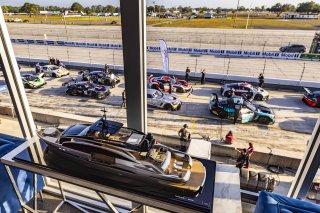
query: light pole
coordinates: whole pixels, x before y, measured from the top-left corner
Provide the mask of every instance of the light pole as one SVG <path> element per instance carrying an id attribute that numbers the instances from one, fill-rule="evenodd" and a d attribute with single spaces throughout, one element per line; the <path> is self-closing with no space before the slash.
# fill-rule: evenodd
<path id="1" fill-rule="evenodd" d="M 236 28 L 236 21 L 239 7 L 240 0 L 238 0 L 236 12 L 233 25 L 233 28 Z"/>
<path id="2" fill-rule="evenodd" d="M 252 6 L 253 3 L 251 3 L 248 14 L 247 19 L 246 25 L 246 29 L 248 29 L 249 20 Z"/>

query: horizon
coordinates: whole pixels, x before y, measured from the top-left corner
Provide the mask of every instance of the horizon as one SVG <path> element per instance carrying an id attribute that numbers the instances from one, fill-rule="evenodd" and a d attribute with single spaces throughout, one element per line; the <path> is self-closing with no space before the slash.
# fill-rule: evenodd
<path id="1" fill-rule="evenodd" d="M 37 4 L 42 7 L 50 6 L 67 7 L 71 7 L 72 3 L 78 2 L 85 7 L 89 7 L 93 5 L 101 5 L 105 6 L 108 5 L 119 6 L 121 1 L 117 0 L 97 0 L 91 1 L 91 4 L 88 4 L 88 1 L 84 0 L 71 0 L 57 1 L 54 5 L 52 0 L 28 0 L 30 1 L 22 0 L 12 0 L 9 2 L 6 0 L 0 0 L 0 5 L 2 6 L 6 5 L 7 6 L 22 6 L 26 2 Z M 146 2 L 147 6 L 151 6 L 155 4 L 158 5 L 163 5 L 167 8 L 182 6 L 201 7 L 218 8 L 216 7 L 229 8 L 236 8 L 237 4 L 237 0 L 227 0 L 229 1 L 213 0 L 209 1 L 205 0 L 185 0 L 183 1 L 179 0 L 175 1 L 169 0 L 147 0 Z M 277 3 L 288 4 L 292 4 L 296 6 L 300 3 L 310 1 L 308 0 L 260 0 L 258 4 L 252 0 L 241 0 L 239 5 L 248 8 L 251 6 L 251 8 L 264 6 L 269 7 Z M 320 4 L 320 0 L 315 0 L 313 1 Z"/>

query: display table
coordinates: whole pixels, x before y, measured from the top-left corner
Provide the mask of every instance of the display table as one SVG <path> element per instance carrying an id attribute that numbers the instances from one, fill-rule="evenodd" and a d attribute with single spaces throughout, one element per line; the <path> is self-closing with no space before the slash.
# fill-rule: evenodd
<path id="1" fill-rule="evenodd" d="M 49 177 L 58 180 L 60 190 L 63 201 L 56 209 L 57 211 L 64 202 L 68 202 L 84 212 L 86 211 L 73 202 L 68 200 L 65 196 L 63 188 L 61 186 L 61 181 L 73 184 L 90 189 L 96 192 L 108 208 L 107 211 L 118 212 L 116 208 L 109 201 L 104 194 L 106 194 L 128 200 L 139 204 L 156 208 L 172 212 L 212 212 L 213 203 L 215 172 L 215 162 L 198 158 L 206 168 L 206 178 L 204 186 L 200 194 L 196 198 L 172 196 L 174 197 L 167 197 L 147 192 L 149 191 L 140 191 L 126 187 L 111 184 L 107 181 L 103 181 L 92 178 L 90 175 L 86 176 L 80 176 L 68 171 L 48 167 L 42 159 L 39 164 L 20 158 L 21 154 L 28 151 L 29 147 L 34 144 L 36 140 L 29 140 L 7 154 L 1 160 L 4 165 L 17 194 L 18 198 L 21 197 L 19 190 L 16 190 L 17 182 L 12 178 L 11 167 L 13 167 L 39 174 L 45 177 Z M 37 212 L 37 206 L 35 201 L 33 209 L 23 203 L 23 199 L 18 199 L 24 212 L 28 211 L 33 212 Z M 43 155 L 41 151 L 39 158 L 43 159 Z M 36 190 L 36 183 L 35 185 L 34 190 Z"/>

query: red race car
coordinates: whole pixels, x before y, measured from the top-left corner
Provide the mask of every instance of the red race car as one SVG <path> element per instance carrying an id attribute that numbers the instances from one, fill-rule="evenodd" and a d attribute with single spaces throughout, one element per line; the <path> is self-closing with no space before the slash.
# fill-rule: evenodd
<path id="1" fill-rule="evenodd" d="M 320 91 L 316 91 L 312 92 L 307 88 L 304 87 L 305 93 L 303 99 L 304 102 L 310 106 L 315 107 L 320 107 Z"/>
<path id="2" fill-rule="evenodd" d="M 169 92 L 169 83 L 171 80 L 172 88 L 172 92 L 184 93 L 189 92 L 192 90 L 192 86 L 187 82 L 183 80 L 180 80 L 174 77 L 165 76 L 155 77 L 152 75 L 151 74 L 148 78 L 148 84 L 149 88 L 160 90 L 164 92 Z"/>

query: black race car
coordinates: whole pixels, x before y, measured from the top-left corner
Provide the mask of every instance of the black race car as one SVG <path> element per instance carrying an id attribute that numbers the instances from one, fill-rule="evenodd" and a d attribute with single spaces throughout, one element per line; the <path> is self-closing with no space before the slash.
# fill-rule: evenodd
<path id="1" fill-rule="evenodd" d="M 309 89 L 305 87 L 304 86 L 305 93 L 302 100 L 308 105 L 312 107 L 320 107 L 320 91 L 313 91 L 313 92 Z"/>
<path id="2" fill-rule="evenodd" d="M 82 80 L 85 81 L 91 81 L 95 83 L 106 85 L 112 86 L 112 81 L 114 81 L 116 85 L 117 84 L 120 82 L 120 78 L 112 73 L 109 74 L 104 72 L 105 71 L 90 71 L 86 70 L 81 72 L 82 74 Z"/>
<path id="3" fill-rule="evenodd" d="M 68 89 L 67 89 L 66 93 L 72 96 L 87 96 L 99 99 L 104 99 L 108 96 L 109 96 L 111 92 L 110 91 L 108 87 L 102 85 L 98 85 L 94 83 L 88 82 L 78 82 L 76 83 L 69 83 L 67 86 Z"/>

